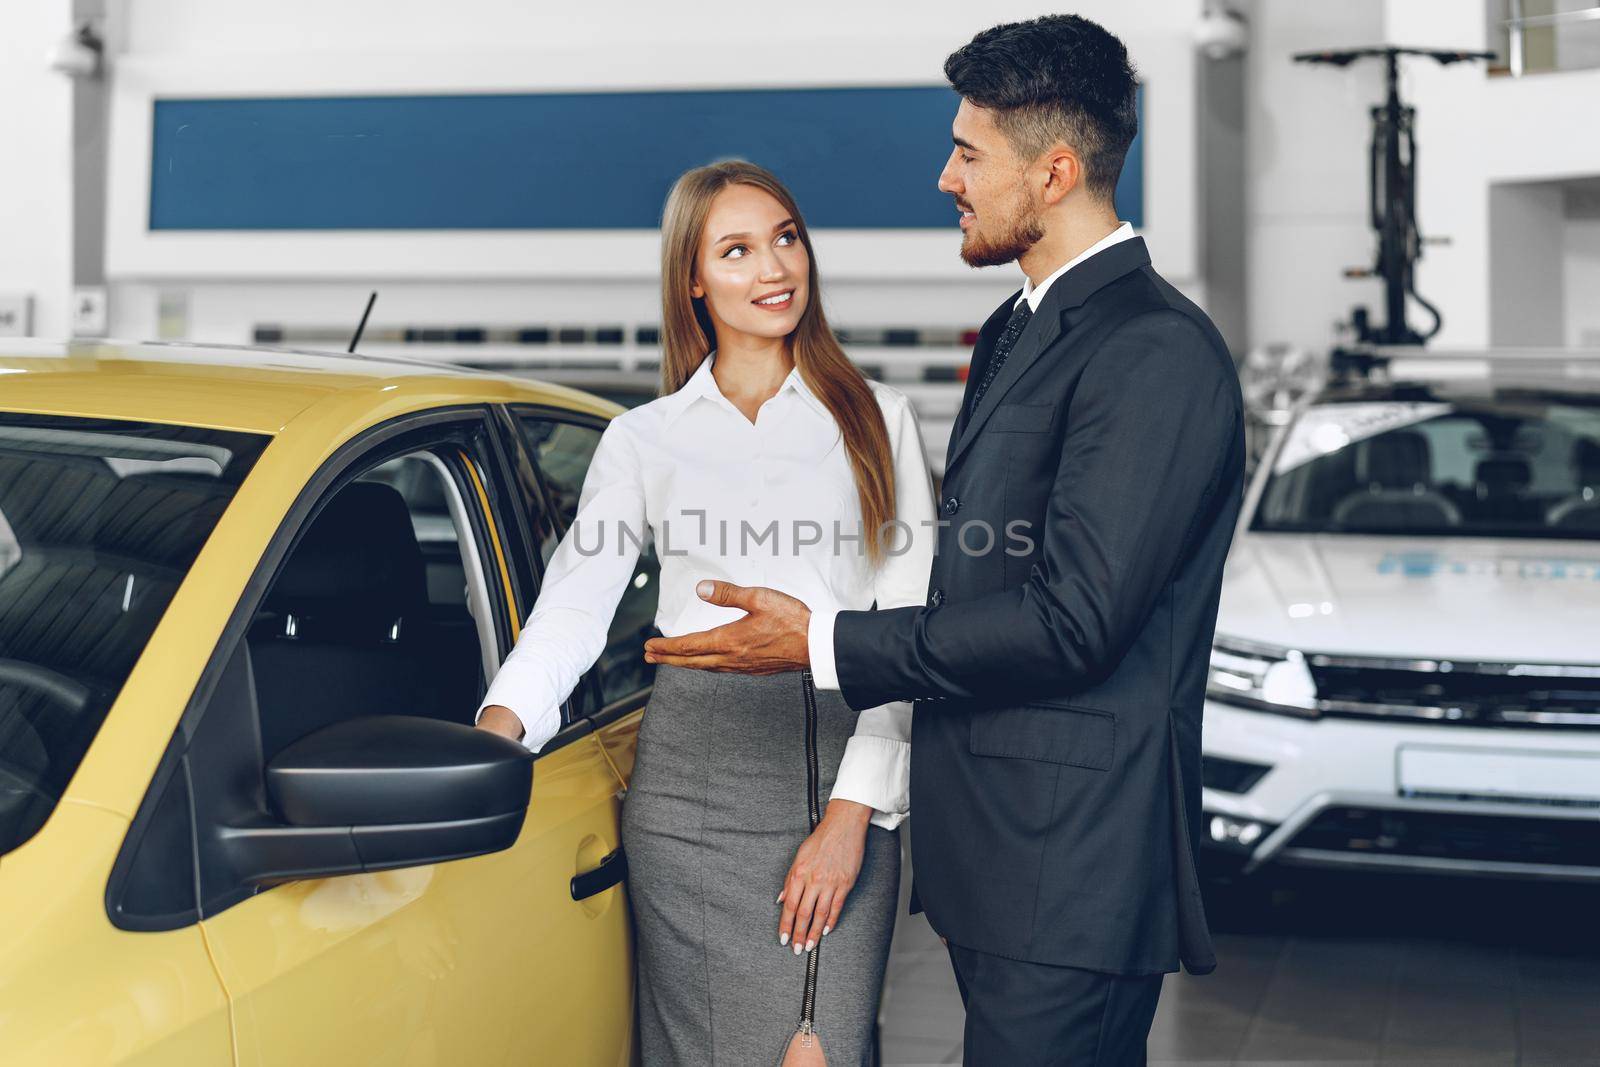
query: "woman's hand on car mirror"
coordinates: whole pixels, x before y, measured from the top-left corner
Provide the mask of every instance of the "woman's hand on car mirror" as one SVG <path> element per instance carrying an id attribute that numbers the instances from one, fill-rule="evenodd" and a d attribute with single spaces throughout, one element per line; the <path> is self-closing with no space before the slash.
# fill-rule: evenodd
<path id="1" fill-rule="evenodd" d="M 510 709 L 500 705 L 492 705 L 484 709 L 477 723 L 477 728 L 501 735 L 515 741 L 521 741 L 524 734 L 524 728 L 522 722 Z"/>

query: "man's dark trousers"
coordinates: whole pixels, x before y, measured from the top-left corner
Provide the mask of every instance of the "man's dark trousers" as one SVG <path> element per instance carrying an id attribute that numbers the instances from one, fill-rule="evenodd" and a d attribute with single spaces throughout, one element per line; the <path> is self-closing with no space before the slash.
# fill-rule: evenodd
<path id="1" fill-rule="evenodd" d="M 1022 962 L 949 945 L 948 949 L 966 1013 L 963 1060 L 972 1065 L 1047 1064 L 1063 1067 L 1142 1067 L 1146 1062 L 1145 1041 L 1155 1013 L 1163 975 L 1114 975 L 1074 968 Z"/>
<path id="2" fill-rule="evenodd" d="M 1142 1048 L 1160 975 L 1180 968 L 1203 974 L 1216 967 L 1194 864 L 1200 831 L 1200 736 L 1203 699 L 1223 566 L 1243 496 L 1244 440 L 1239 382 L 1225 344 L 1203 312 L 1154 272 L 1141 238 L 1112 244 L 1053 282 L 978 404 L 963 413 L 952 436 L 940 504 L 941 527 L 926 606 L 838 614 L 833 648 L 843 697 L 855 709 L 915 699 L 911 753 L 911 826 L 917 897 L 934 929 L 950 941 L 975 1019 L 969 1063 L 1062 1063 L 1054 1047 Z M 1027 981 L 979 957 L 1102 975 L 1110 987 L 1148 989 L 1139 1009 L 1094 1012 L 1094 992 L 1064 982 Z M 1012 298 L 982 328 L 969 377 L 968 402 L 1015 304 Z M 991 1061 L 984 1050 L 988 1030 L 1005 1031 L 1006 1054 Z M 1138 1063 L 1120 1053 L 1088 1064 Z"/>

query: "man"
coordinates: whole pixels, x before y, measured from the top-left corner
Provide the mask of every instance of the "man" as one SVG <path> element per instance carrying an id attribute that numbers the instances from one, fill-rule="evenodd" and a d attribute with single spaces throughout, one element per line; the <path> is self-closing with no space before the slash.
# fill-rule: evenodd
<path id="1" fill-rule="evenodd" d="M 1201 709 L 1223 565 L 1242 498 L 1244 449 L 1239 385 L 1225 344 L 1205 315 L 1154 272 L 1142 240 L 1116 218 L 1112 195 L 1136 125 L 1134 74 L 1120 40 L 1078 16 L 1054 16 L 988 29 L 947 59 L 944 72 L 962 99 L 952 127 L 955 146 L 938 183 L 961 211 L 962 257 L 974 267 L 1018 261 L 1027 280 L 983 325 L 947 458 L 938 546 L 926 607 L 817 614 L 777 591 L 701 582 L 707 599 L 746 610 L 744 619 L 705 633 L 649 643 L 646 658 L 682 666 L 761 673 L 810 666 L 818 687 L 839 689 L 853 708 L 915 699 L 911 776 L 916 892 L 932 926 L 946 940 L 967 1009 L 965 1056 L 970 1064 L 1141 1064 L 1164 972 L 1215 968 L 1193 863 L 1198 841 Z"/>

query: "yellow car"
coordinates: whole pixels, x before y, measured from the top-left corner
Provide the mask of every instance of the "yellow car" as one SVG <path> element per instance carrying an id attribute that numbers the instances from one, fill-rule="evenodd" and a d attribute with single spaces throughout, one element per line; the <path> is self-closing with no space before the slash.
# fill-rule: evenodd
<path id="1" fill-rule="evenodd" d="M 467 725 L 535 597 L 543 565 L 573 513 L 584 472 L 613 405 L 573 390 L 409 361 L 211 347 L 0 342 L 0 1064 L 19 1065 L 626 1064 L 633 1058 L 633 964 L 617 822 L 651 678 L 641 651 L 655 612 L 655 562 L 642 562 L 601 661 L 564 710 L 567 727 L 537 756 Z"/>

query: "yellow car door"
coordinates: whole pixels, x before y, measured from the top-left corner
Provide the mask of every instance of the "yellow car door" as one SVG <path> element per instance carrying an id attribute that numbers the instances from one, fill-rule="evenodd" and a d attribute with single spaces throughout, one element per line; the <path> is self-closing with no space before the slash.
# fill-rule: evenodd
<path id="1" fill-rule="evenodd" d="M 578 719 L 535 760 L 531 801 L 516 843 L 491 855 L 334 877 L 292 877 L 293 854 L 270 877 L 240 878 L 234 860 L 262 811 L 261 776 L 305 737 L 351 718 L 397 714 L 470 722 L 488 678 L 512 643 L 529 599 L 522 539 L 511 535 L 516 497 L 506 443 L 486 412 L 458 411 L 396 420 L 352 442 L 314 477 L 278 536 L 215 655 L 187 741 L 197 835 L 203 932 L 232 1007 L 237 1062 L 243 1065 L 531 1063 L 625 1065 L 632 1050 L 631 948 L 626 905 L 616 862 L 620 780 L 588 721 Z"/>

